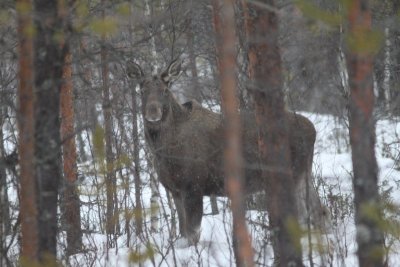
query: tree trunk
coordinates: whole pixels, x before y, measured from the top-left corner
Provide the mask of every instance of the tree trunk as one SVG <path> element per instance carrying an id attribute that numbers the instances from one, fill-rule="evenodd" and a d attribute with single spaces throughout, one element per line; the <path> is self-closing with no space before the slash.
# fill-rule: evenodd
<path id="1" fill-rule="evenodd" d="M 390 34 L 391 50 L 390 55 L 391 53 L 391 65 L 389 70 L 390 76 L 390 84 L 389 86 L 391 90 L 390 95 L 391 99 L 390 100 L 390 108 L 393 114 L 398 116 L 400 113 L 400 29 L 398 21 L 390 30 Z M 394 13 L 398 14 L 400 10 L 400 3 L 398 0 L 394 8 Z"/>
<path id="2" fill-rule="evenodd" d="M 137 121 L 137 115 L 139 110 L 137 106 L 137 98 L 136 91 L 134 85 L 132 92 L 132 131 L 134 166 L 134 173 L 135 195 L 135 201 L 136 205 L 134 215 L 136 227 L 136 235 L 139 236 L 143 233 L 143 215 L 141 201 L 141 190 L 140 167 L 140 161 L 139 154 L 140 150 L 139 141 L 139 133 Z"/>
<path id="3" fill-rule="evenodd" d="M 21 265 L 34 264 L 38 262 L 39 234 L 38 223 L 37 218 L 38 214 L 37 199 L 37 186 L 35 178 L 35 168 L 33 160 L 34 156 L 34 136 L 35 124 L 34 107 L 35 103 L 33 69 L 33 40 L 28 30 L 33 27 L 32 14 L 32 2 L 29 0 L 18 0 L 16 4 L 26 8 L 17 9 L 18 15 L 18 43 L 19 65 L 19 73 L 18 100 L 19 104 L 18 109 L 19 145 L 20 181 L 21 185 L 20 200 L 21 236 Z"/>
<path id="4" fill-rule="evenodd" d="M 150 216 L 151 226 L 151 232 L 154 233 L 158 231 L 159 229 L 159 224 L 160 218 L 159 220 L 160 212 L 159 195 L 158 182 L 151 167 L 149 171 L 150 171 L 150 185 L 151 193 L 150 206 L 151 212 Z M 171 213 L 173 212 L 171 209 Z"/>
<path id="5" fill-rule="evenodd" d="M 77 180 L 77 155 L 75 142 L 74 119 L 73 91 L 72 74 L 72 56 L 70 51 L 66 51 L 65 62 L 63 73 L 63 84 L 61 90 L 60 103 L 61 101 L 61 135 L 63 142 L 63 159 L 64 181 L 63 203 L 64 209 L 64 218 L 66 226 L 67 238 L 67 255 L 71 255 L 80 251 L 82 247 L 82 237 L 80 213 L 80 202 L 76 184 Z"/>
<path id="6" fill-rule="evenodd" d="M 9 157 L 12 157 L 12 154 L 7 156 L 5 152 L 3 127 L 5 120 L 5 116 L 7 107 L 4 102 L 0 98 L 0 265 L 1 267 L 10 265 L 9 259 L 7 257 L 7 246 L 9 242 L 7 242 L 7 236 L 11 234 L 11 226 L 10 207 L 10 203 L 8 193 L 7 173 L 6 171 L 7 167 L 15 168 L 15 166 L 7 166 L 10 164 L 14 164 L 14 162 L 9 162 Z"/>
<path id="7" fill-rule="evenodd" d="M 201 93 L 199 83 L 197 67 L 196 63 L 196 59 L 194 43 L 194 35 L 193 30 L 194 30 L 192 18 L 191 20 L 190 16 L 189 15 L 188 28 L 186 32 L 187 42 L 188 53 L 189 63 L 190 74 L 191 72 L 192 85 L 190 89 L 191 93 L 190 97 L 194 99 L 201 104 L 202 100 Z M 190 4 L 190 14 L 193 14 L 195 6 L 197 6 L 195 2 L 196 1 L 191 1 Z"/>
<path id="8" fill-rule="evenodd" d="M 107 230 L 108 234 L 114 234 L 115 230 L 114 211 L 114 195 L 113 182 L 115 178 L 114 172 L 113 163 L 114 158 L 112 148 L 112 121 L 111 106 L 109 86 L 109 80 L 108 76 L 109 72 L 107 61 L 107 55 L 106 48 L 102 47 L 101 52 L 102 69 L 103 89 L 103 112 L 104 120 L 105 142 L 106 169 L 106 178 L 107 204 Z"/>
<path id="9" fill-rule="evenodd" d="M 5 120 L 4 119 L 5 112 L 3 111 L 6 109 L 3 105 L 2 101 L 0 99 L 0 243 L 1 241 L 0 248 L 0 255 L 4 255 L 6 247 L 6 236 L 10 234 L 11 232 L 10 204 L 8 196 L 7 188 L 6 157 L 4 143 L 3 125 Z M 0 266 L 3 266 L 4 261 L 0 258 Z"/>
<path id="10" fill-rule="evenodd" d="M 42 0 L 34 0 L 35 18 L 34 52 L 35 86 L 36 99 L 35 112 L 35 162 L 36 174 L 38 185 L 39 221 L 39 257 L 42 263 L 51 262 L 55 261 L 57 253 L 57 244 L 56 240 L 58 230 L 57 221 L 58 193 L 59 183 L 61 179 L 61 148 L 60 125 L 60 91 L 62 74 L 63 56 L 61 47 L 60 38 L 54 38 L 55 35 L 62 32 L 61 21 L 58 14 L 58 5 L 57 1 Z"/>
<path id="11" fill-rule="evenodd" d="M 108 239 L 109 247 L 113 247 L 114 245 L 111 239 L 111 235 L 115 234 L 118 216 L 116 214 L 115 202 L 116 190 L 115 183 L 116 179 L 114 169 L 114 157 L 112 147 L 112 110 L 110 98 L 109 78 L 108 55 L 105 45 L 106 40 L 105 36 L 102 37 L 101 56 L 101 71 L 102 75 L 103 105 L 104 126 L 105 146 L 106 171 L 105 175 L 106 193 L 106 228 Z M 102 13 L 102 17 L 105 18 L 105 12 L 103 8 Z M 104 5 L 104 0 L 102 2 Z"/>
<path id="12" fill-rule="evenodd" d="M 254 266 L 253 257 L 253 253 L 250 238 L 246 227 L 244 203 L 243 188 L 243 173 L 242 166 L 243 162 L 242 158 L 241 127 L 240 117 L 238 111 L 238 101 L 236 97 L 237 90 L 236 83 L 236 42 L 234 16 L 234 0 L 224 0 L 220 9 L 220 0 L 214 0 L 213 3 L 214 20 L 216 29 L 217 47 L 217 53 L 221 85 L 221 105 L 225 119 L 225 132 L 226 142 L 224 150 L 224 166 L 226 190 L 231 200 L 232 212 L 233 220 L 234 248 L 237 266 Z"/>
<path id="13" fill-rule="evenodd" d="M 352 158 L 354 174 L 353 183 L 354 187 L 355 219 L 357 233 L 356 237 L 358 245 L 358 253 L 359 265 L 364 267 L 375 266 L 384 266 L 383 261 L 384 252 L 383 248 L 384 238 L 380 225 L 383 219 L 380 204 L 380 200 L 377 182 L 378 182 L 378 171 L 374 148 L 375 146 L 375 125 L 373 115 L 374 102 L 373 81 L 373 55 L 376 51 L 369 50 L 363 46 L 365 42 L 364 38 L 368 38 L 372 34 L 371 29 L 371 16 L 369 8 L 369 1 L 363 0 L 354 0 L 349 7 L 348 15 L 350 40 L 354 42 L 348 42 L 348 48 L 346 56 L 347 60 L 349 74 L 350 96 L 350 109 L 349 114 L 350 136 L 350 140 L 352 151 Z"/>
<path id="14" fill-rule="evenodd" d="M 287 121 L 285 114 L 283 91 L 283 82 L 281 62 L 278 41 L 278 21 L 277 14 L 258 5 L 249 4 L 249 9 L 247 15 L 247 30 L 249 46 L 249 74 L 251 82 L 250 89 L 255 103 L 256 119 L 259 130 L 259 146 L 261 158 L 269 167 L 278 170 L 272 172 L 267 170 L 263 170 L 263 177 L 267 178 L 266 183 L 267 206 L 276 264 L 280 266 L 303 266 L 300 239 L 300 234 L 290 232 L 297 223 L 297 213 L 295 205 L 295 184 L 291 167 L 291 157 L 288 140 Z M 261 3 L 274 7 L 274 0 L 265 0 Z"/>

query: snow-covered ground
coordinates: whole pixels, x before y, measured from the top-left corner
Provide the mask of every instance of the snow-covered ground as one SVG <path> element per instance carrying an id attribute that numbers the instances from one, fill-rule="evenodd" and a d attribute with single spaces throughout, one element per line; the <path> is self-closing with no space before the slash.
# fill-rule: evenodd
<path id="1" fill-rule="evenodd" d="M 104 218 L 104 209 L 90 203 L 104 203 L 104 197 L 100 193 L 105 188 L 101 188 L 101 175 L 85 179 L 81 187 L 81 200 L 85 203 L 82 208 L 83 229 L 89 230 L 84 233 L 85 253 L 72 256 L 68 259 L 70 266 L 139 266 L 177 266 L 235 266 L 231 238 L 232 228 L 229 201 L 225 198 L 218 198 L 219 214 L 211 216 L 211 205 L 208 197 L 204 197 L 204 216 L 202 221 L 200 242 L 196 247 L 180 248 L 174 246 L 175 237 L 171 233 L 177 232 L 173 221 L 177 214 L 171 210 L 165 190 L 160 185 L 160 215 L 157 232 L 150 232 L 150 199 L 151 195 L 148 178 L 148 174 L 143 173 L 142 202 L 145 213 L 143 217 L 145 224 L 143 237 L 136 237 L 133 229 L 129 242 L 125 233 L 115 239 L 116 248 L 106 249 L 107 237 L 99 232 L 105 223 L 98 218 Z M 357 266 L 355 235 L 353 216 L 352 167 L 347 128 L 344 124 L 330 115 L 303 114 L 312 121 L 317 129 L 313 172 L 315 177 L 315 183 L 323 202 L 331 212 L 333 229 L 328 233 L 313 233 L 312 249 L 314 266 Z M 388 203 L 393 204 L 392 209 L 385 210 L 386 217 L 394 222 L 400 220 L 400 215 L 397 208 L 400 203 L 400 180 L 399 163 L 400 140 L 399 136 L 400 124 L 394 121 L 380 120 L 377 124 L 377 141 L 376 152 L 380 173 L 381 191 Z M 271 266 L 273 257 L 267 225 L 265 211 L 247 211 L 248 228 L 252 236 L 255 258 L 258 266 Z M 386 244 L 388 248 L 389 266 L 400 266 L 399 243 L 399 228 L 394 227 L 386 236 Z M 310 265 L 308 250 L 309 245 L 306 234 L 302 240 L 305 265 Z M 83 173 L 93 173 L 93 165 L 80 166 Z M 65 245 L 65 238 L 60 235 L 60 251 Z M 131 194 L 128 200 L 134 203 L 134 188 L 130 188 Z M 121 188 L 119 194 L 122 198 L 125 191 Z M 123 224 L 123 211 L 121 211 L 121 224 Z"/>

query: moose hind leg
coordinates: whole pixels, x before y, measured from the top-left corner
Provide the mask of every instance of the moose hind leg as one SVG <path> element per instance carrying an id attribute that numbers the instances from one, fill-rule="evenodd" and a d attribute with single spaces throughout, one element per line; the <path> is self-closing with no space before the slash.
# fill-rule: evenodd
<path id="1" fill-rule="evenodd" d="M 297 201 L 297 206 L 299 217 L 301 224 L 306 225 L 309 223 L 315 228 L 319 230 L 324 232 L 329 231 L 330 225 L 330 218 L 329 213 L 327 209 L 322 203 L 317 191 L 313 184 L 312 179 L 312 175 L 306 172 L 300 175 L 300 179 L 298 180 L 296 194 Z"/>

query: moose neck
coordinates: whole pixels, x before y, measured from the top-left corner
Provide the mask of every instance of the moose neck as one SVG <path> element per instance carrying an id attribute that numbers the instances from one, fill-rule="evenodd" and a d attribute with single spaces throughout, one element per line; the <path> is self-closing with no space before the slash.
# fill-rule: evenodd
<path id="1" fill-rule="evenodd" d="M 172 123 L 174 124 L 179 123 L 185 120 L 188 116 L 187 112 L 184 107 L 180 104 L 179 104 L 174 95 L 171 92 L 168 94 L 170 106 L 170 110 L 171 114 L 168 116 L 171 121 L 168 123 Z"/>

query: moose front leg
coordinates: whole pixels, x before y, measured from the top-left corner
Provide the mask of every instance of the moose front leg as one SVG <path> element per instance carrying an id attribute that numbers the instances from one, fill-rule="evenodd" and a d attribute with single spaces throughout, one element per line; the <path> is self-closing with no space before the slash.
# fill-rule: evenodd
<path id="1" fill-rule="evenodd" d="M 174 197 L 175 204 L 178 212 L 180 231 L 182 238 L 177 241 L 176 246 L 181 247 L 186 247 L 197 244 L 199 240 L 200 236 L 200 229 L 203 212 L 203 199 L 202 194 L 195 192 L 182 192 L 179 194 L 175 194 Z"/>
<path id="2" fill-rule="evenodd" d="M 173 194 L 174 203 L 177 210 L 178 215 L 179 227 L 179 231 L 181 237 L 185 236 L 186 222 L 186 216 L 183 201 L 181 194 L 177 193 L 173 193 L 172 196 Z"/>
<path id="3" fill-rule="evenodd" d="M 187 192 L 184 197 L 184 201 L 183 201 L 186 217 L 186 233 L 185 235 L 189 242 L 189 245 L 193 245 L 197 244 L 200 238 L 200 230 L 203 212 L 203 196 L 197 192 Z"/>

